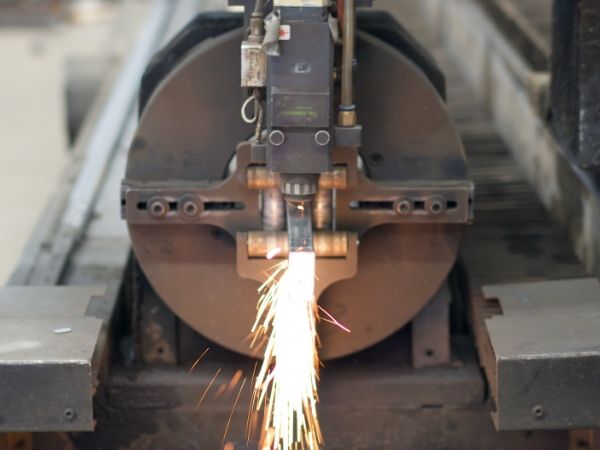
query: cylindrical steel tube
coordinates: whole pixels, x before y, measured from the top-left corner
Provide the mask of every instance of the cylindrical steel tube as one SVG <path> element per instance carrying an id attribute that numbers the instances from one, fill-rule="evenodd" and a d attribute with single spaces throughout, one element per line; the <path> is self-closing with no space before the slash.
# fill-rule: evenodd
<path id="1" fill-rule="evenodd" d="M 331 172 L 325 172 L 320 175 L 319 182 L 319 189 L 329 190 L 336 189 L 346 189 L 348 184 L 348 178 L 347 169 L 344 167 L 334 167 Z"/>
<path id="2" fill-rule="evenodd" d="M 278 257 L 287 257 L 289 248 L 288 243 L 288 234 L 285 232 L 266 232 L 259 231 L 248 233 L 247 247 L 248 249 L 248 256 L 252 258 L 264 258 L 268 256 Z M 314 248 L 317 257 L 326 258 L 341 258 L 347 256 L 348 250 L 348 236 L 346 232 L 319 231 L 313 234 Z"/>
<path id="3" fill-rule="evenodd" d="M 353 108 L 353 65 L 355 50 L 355 29 L 356 25 L 355 16 L 355 4 L 354 0 L 344 0 L 343 27 L 343 42 L 342 65 L 341 94 L 341 104 L 342 108 Z"/>
<path id="4" fill-rule="evenodd" d="M 317 230 L 326 230 L 331 228 L 333 211 L 332 206 L 333 202 L 332 197 L 332 190 L 319 189 L 315 195 L 313 201 L 313 227 Z"/>
<path id="5" fill-rule="evenodd" d="M 279 174 L 274 172 L 268 171 L 265 166 L 250 166 L 247 171 L 247 183 L 249 189 L 257 189 L 280 188 L 281 182 L 281 178 Z M 343 167 L 334 167 L 333 171 L 322 173 L 319 178 L 319 189 L 347 189 L 347 170 Z"/>
<path id="6" fill-rule="evenodd" d="M 276 231 L 283 230 L 285 226 L 285 204 L 283 196 L 279 188 L 274 187 L 265 189 L 262 192 L 262 211 L 263 229 L 266 231 Z"/>

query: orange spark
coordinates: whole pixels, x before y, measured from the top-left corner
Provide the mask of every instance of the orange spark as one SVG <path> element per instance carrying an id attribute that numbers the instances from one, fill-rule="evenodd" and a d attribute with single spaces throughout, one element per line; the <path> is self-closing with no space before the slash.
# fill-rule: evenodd
<path id="1" fill-rule="evenodd" d="M 246 443 L 247 447 L 249 445 L 250 435 L 250 424 L 252 412 L 252 406 L 254 402 L 255 391 L 253 389 L 249 407 L 246 425 L 247 445 Z M 256 361 L 254 367 L 251 379 L 251 387 L 252 385 L 253 387 L 255 378 L 257 366 L 258 366 L 258 361 Z"/>
<path id="2" fill-rule="evenodd" d="M 318 368 L 320 364 L 317 353 L 317 341 L 316 324 L 318 313 L 314 291 L 315 269 L 315 254 L 311 252 L 291 252 L 287 262 L 279 263 L 259 290 L 261 295 L 257 307 L 257 319 L 252 329 L 254 334 L 253 345 L 263 337 L 268 337 L 263 363 L 254 383 L 254 393 L 252 399 L 256 410 L 263 409 L 264 419 L 262 430 L 261 449 L 278 450 L 295 450 L 299 448 L 313 450 L 318 450 L 323 442 L 316 412 Z"/>
<path id="3" fill-rule="evenodd" d="M 188 373 L 188 375 L 192 375 L 191 374 L 198 364 L 210 349 L 211 348 L 206 348 L 206 349 L 195 362 L 190 369 Z"/>
<path id="4" fill-rule="evenodd" d="M 343 325 L 336 319 L 327 311 L 319 305 L 318 304 L 318 309 L 324 313 L 327 317 L 327 318 L 321 320 L 325 320 L 324 321 L 332 324 L 338 327 L 344 331 L 348 333 L 352 333 L 350 329 Z"/>
<path id="5" fill-rule="evenodd" d="M 247 379 L 245 377 L 244 379 L 239 390 L 228 419 L 223 437 L 221 445 L 222 446 L 225 441 L 230 425 L 231 421 L 243 389 L 244 389 L 245 384 Z"/>
<path id="6" fill-rule="evenodd" d="M 219 368 L 205 389 L 194 410 L 198 410 L 199 407 L 202 402 L 221 371 L 221 368 Z"/>

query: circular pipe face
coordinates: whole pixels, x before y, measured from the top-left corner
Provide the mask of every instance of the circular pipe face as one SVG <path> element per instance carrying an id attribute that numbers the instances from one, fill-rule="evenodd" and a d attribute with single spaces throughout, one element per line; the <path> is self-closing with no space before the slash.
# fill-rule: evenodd
<path id="1" fill-rule="evenodd" d="M 161 82 L 147 104 L 128 156 L 126 179 L 138 182 L 217 180 L 223 178 L 237 144 L 252 135 L 252 127 L 241 120 L 238 109 L 245 98 L 239 87 L 239 46 L 243 35 L 240 29 L 200 44 Z M 345 356 L 372 346 L 402 328 L 425 306 L 443 283 L 455 261 L 463 227 L 458 225 L 384 225 L 372 229 L 362 236 L 359 248 L 358 273 L 354 278 L 338 282 L 326 289 L 319 299 L 321 306 L 353 332 L 348 333 L 324 321 L 320 322 L 321 356 L 323 360 Z M 443 102 L 422 72 L 394 48 L 375 38 L 359 33 L 356 50 L 358 65 L 355 80 L 357 110 L 364 131 L 361 155 L 367 175 L 375 181 L 448 180 L 467 177 L 463 148 Z M 234 238 L 216 227 L 199 225 L 173 225 L 166 222 L 154 225 L 130 225 L 129 229 L 135 253 L 145 274 L 158 294 L 180 318 L 201 334 L 225 348 L 251 355 L 247 339 L 256 314 L 258 282 L 240 278 L 236 269 L 236 247 Z"/>

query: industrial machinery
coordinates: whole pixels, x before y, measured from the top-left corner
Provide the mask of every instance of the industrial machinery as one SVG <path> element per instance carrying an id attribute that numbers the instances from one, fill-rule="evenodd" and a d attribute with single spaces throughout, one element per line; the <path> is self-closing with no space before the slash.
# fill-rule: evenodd
<path id="1" fill-rule="evenodd" d="M 258 290 L 273 266 L 293 252 L 310 251 L 316 254 L 315 298 L 329 319 L 319 322 L 319 357 L 324 363 L 319 384 L 319 412 L 326 450 L 545 449 L 588 448 L 600 426 L 598 379 L 600 373 L 598 281 L 589 279 L 538 203 L 488 126 L 473 126 L 469 101 L 456 117 L 475 162 L 481 219 L 471 227 L 475 202 L 463 146 L 446 104 L 445 77 L 434 61 L 391 14 L 371 9 L 373 0 L 228 0 L 238 11 L 201 13 L 189 22 L 146 65 L 141 63 L 160 40 L 156 36 L 176 2 L 158 0 L 144 36 L 101 115 L 88 143 L 90 150 L 72 190 L 58 205 L 68 205 L 33 243 L 7 289 L 0 289 L 0 430 L 0 448 L 59 450 L 257 449 L 257 416 L 250 413 L 252 384 L 262 355 L 248 341 L 257 313 Z M 137 117 L 131 112 L 140 76 Z M 464 234 L 467 251 L 459 261 L 459 248 Z M 124 170 L 119 203 L 114 194 Z"/>
<path id="2" fill-rule="evenodd" d="M 320 330 L 322 359 L 337 358 L 361 351 L 394 334 L 413 319 L 442 286 L 454 264 L 464 225 L 471 219 L 473 185 L 466 179 L 465 154 L 445 107 L 443 77 L 427 55 L 387 13 L 361 11 L 356 19 L 354 1 L 280 1 L 271 8 L 261 2 L 246 2 L 246 21 L 235 15 L 201 15 L 157 57 L 146 73 L 141 92 L 141 119 L 129 155 L 121 202 L 137 259 L 156 292 L 178 316 L 200 334 L 226 348 L 250 355 L 247 337 L 256 313 L 257 286 L 265 280 L 265 271 L 274 264 L 266 254 L 279 248 L 278 257 L 286 257 L 289 250 L 314 247 L 317 255 L 317 294 L 320 305 L 353 331 L 350 335 L 323 323 Z"/>

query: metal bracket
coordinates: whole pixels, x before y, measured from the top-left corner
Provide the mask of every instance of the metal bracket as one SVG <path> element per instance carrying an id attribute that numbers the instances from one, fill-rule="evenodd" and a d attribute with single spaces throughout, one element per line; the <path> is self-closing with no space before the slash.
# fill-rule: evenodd
<path id="1" fill-rule="evenodd" d="M 338 230 L 356 231 L 361 235 L 370 228 L 384 224 L 421 223 L 447 223 L 462 224 L 470 222 L 473 217 L 473 183 L 468 180 L 418 180 L 375 182 L 371 180 L 358 169 L 358 155 L 355 148 L 339 147 L 334 150 L 334 165 L 337 169 L 325 176 L 335 188 L 336 175 L 344 171 L 344 189 L 337 189 L 336 221 Z M 218 182 L 192 182 L 172 181 L 165 183 L 136 183 L 125 181 L 122 188 L 122 215 L 127 218 L 129 225 L 187 225 L 194 224 L 213 225 L 223 229 L 233 236 L 239 231 L 261 230 L 260 199 L 255 187 L 257 174 L 270 174 L 265 170 L 256 170 L 263 166 L 264 161 L 253 161 L 251 143 L 243 143 L 238 147 L 235 171 L 228 179 Z M 262 182 L 272 185 L 277 176 L 270 176 Z"/>

